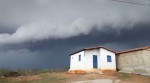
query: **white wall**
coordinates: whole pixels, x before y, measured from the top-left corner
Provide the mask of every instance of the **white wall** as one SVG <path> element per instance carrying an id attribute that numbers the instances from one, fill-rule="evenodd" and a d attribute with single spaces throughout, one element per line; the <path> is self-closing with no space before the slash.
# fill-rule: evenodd
<path id="1" fill-rule="evenodd" d="M 98 68 L 104 70 L 108 69 L 111 70 L 116 70 L 116 60 L 115 53 L 112 52 L 102 48 L 99 49 L 89 50 L 79 52 L 79 53 L 74 54 L 70 56 L 70 70 L 81 70 L 92 69 L 93 67 L 93 55 L 97 55 L 98 61 Z M 107 55 L 110 55 L 111 57 L 112 62 L 111 60 L 111 62 L 107 62 Z M 81 55 L 81 61 L 79 61 L 79 55 Z"/>
<path id="2" fill-rule="evenodd" d="M 101 56 L 100 60 L 100 64 L 99 65 L 102 70 L 108 70 L 106 69 L 111 70 L 116 70 L 116 57 L 115 53 L 112 52 L 102 48 L 100 50 L 100 56 Z M 111 62 L 107 62 L 107 55 L 110 55 L 111 57 L 112 62 L 111 60 Z"/>
<path id="3" fill-rule="evenodd" d="M 74 54 L 70 56 L 70 70 L 75 70 L 84 69 L 84 51 L 81 51 L 81 52 Z M 81 55 L 81 61 L 79 61 L 79 55 Z"/>
<path id="4" fill-rule="evenodd" d="M 84 68 L 85 69 L 89 69 L 93 68 L 93 55 L 97 55 L 98 60 L 100 58 L 99 53 L 99 49 L 95 49 L 93 50 L 86 50 L 85 53 Z M 99 64 L 99 63 L 98 62 L 98 64 Z"/>

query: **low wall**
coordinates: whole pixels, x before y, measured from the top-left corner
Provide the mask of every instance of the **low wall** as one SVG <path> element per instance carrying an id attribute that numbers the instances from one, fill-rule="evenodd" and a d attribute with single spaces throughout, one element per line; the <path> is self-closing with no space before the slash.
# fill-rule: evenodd
<path id="1" fill-rule="evenodd" d="M 150 51 L 142 50 L 138 51 L 137 51 L 125 53 L 117 55 L 117 68 L 119 71 L 133 73 L 145 75 L 150 75 Z"/>

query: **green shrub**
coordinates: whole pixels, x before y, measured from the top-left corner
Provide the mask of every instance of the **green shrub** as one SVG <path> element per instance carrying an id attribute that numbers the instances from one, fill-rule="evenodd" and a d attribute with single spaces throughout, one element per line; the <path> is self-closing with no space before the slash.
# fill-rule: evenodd
<path id="1" fill-rule="evenodd" d="M 68 71 L 70 67 L 71 66 L 65 66 L 64 69 Z"/>
<path id="2" fill-rule="evenodd" d="M 51 73 L 53 71 L 50 69 L 31 69 L 27 70 L 18 70 L 16 71 L 25 75 L 34 75 L 42 73 Z"/>
<path id="3" fill-rule="evenodd" d="M 10 73 L 11 72 L 13 72 L 11 70 L 7 69 L 0 69 L 0 76 L 3 76 Z"/>
<path id="4" fill-rule="evenodd" d="M 21 76 L 22 74 L 18 72 L 7 69 L 0 69 L 0 76 L 8 77 L 12 77 Z"/>

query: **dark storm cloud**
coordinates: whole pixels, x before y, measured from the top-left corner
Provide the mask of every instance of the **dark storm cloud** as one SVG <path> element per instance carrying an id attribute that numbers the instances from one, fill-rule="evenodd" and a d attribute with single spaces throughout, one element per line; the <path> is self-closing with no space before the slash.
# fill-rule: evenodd
<path id="1" fill-rule="evenodd" d="M 76 36 L 89 34 L 93 29 L 99 30 L 103 30 L 105 26 L 111 27 L 113 29 L 118 30 L 116 29 L 127 28 L 131 28 L 135 25 L 139 23 L 145 23 L 149 21 L 150 21 L 150 16 L 149 18 L 150 12 L 149 7 L 145 6 L 134 5 L 121 3 L 117 2 L 102 0 L 60 0 L 32 0 L 28 1 L 24 0 L 20 1 L 21 0 L 16 0 L 12 1 L 8 0 L 4 0 L 0 1 L 0 12 L 3 12 L 0 16 L 0 23 L 7 25 L 17 25 L 16 31 L 15 31 L 11 34 L 6 33 L 0 34 L 0 46 L 3 46 L 9 44 L 16 44 L 32 42 L 41 41 L 47 39 L 64 39 Z M 98 26 L 99 27 L 94 27 L 94 26 Z M 142 1 L 145 2 L 147 1 Z"/>
<path id="2" fill-rule="evenodd" d="M 15 32 L 16 30 L 16 29 L 11 27 L 10 25 L 6 25 L 0 24 L 0 34 L 7 33 L 11 34 Z"/>
<path id="3" fill-rule="evenodd" d="M 94 30 L 89 34 L 87 35 L 82 35 L 65 39 L 50 39 L 43 41 L 38 42 L 34 42 L 30 43 L 11 46 L 11 49 L 8 51 L 1 51 L 1 58 L 0 63 L 2 63 L 0 66 L 3 67 L 7 68 L 8 67 L 16 69 L 17 68 L 62 68 L 69 65 L 69 54 L 71 53 L 79 50 L 86 47 L 91 47 L 101 45 L 105 46 L 113 50 L 121 50 L 133 48 L 143 46 L 150 45 L 149 33 L 150 31 L 150 25 L 148 24 L 141 24 L 135 26 L 131 29 L 124 28 L 119 30 L 120 31 L 110 28 L 111 27 L 106 27 L 106 28 L 100 31 Z M 12 64 L 14 65 L 9 65 Z M 144 30 L 143 28 L 144 26 Z"/>
<path id="4" fill-rule="evenodd" d="M 0 3 L 0 53 L 0 67 L 8 67 L 16 69 L 19 68 L 52 68 L 68 66 L 69 64 L 69 54 L 73 52 L 81 49 L 86 47 L 90 47 L 102 45 L 107 47 L 113 50 L 122 50 L 137 47 L 149 45 L 150 39 L 149 40 L 150 24 L 150 7 L 146 6 L 137 5 L 120 3 L 107 0 L 27 0 L 12 0 L 14 1 L 8 0 L 1 0 Z M 143 3 L 148 0 L 142 0 Z M 140 2 L 141 0 L 137 0 Z"/>
<path id="5" fill-rule="evenodd" d="M 150 41 L 149 37 L 150 37 L 149 33 L 150 31 L 150 24 L 140 24 L 136 25 L 132 28 L 124 28 L 119 30 L 113 29 L 109 27 L 107 27 L 101 31 L 99 31 L 93 30 L 90 34 L 86 35 L 82 35 L 66 39 L 47 40 L 45 41 L 39 42 L 31 45 L 33 45 L 33 46 L 29 48 L 32 50 L 39 50 L 54 49 L 62 49 L 66 48 L 68 51 L 70 48 L 72 49 L 76 47 L 76 49 L 80 49 L 82 48 L 94 46 L 101 45 L 107 46 L 107 44 L 118 44 L 127 45 L 129 49 L 130 48 L 139 47 L 141 46 L 150 45 L 150 44 L 147 43 Z M 117 46 L 119 47 L 113 50 L 124 50 L 122 49 L 118 49 L 121 47 Z M 133 45 L 130 45 L 131 44 Z"/>

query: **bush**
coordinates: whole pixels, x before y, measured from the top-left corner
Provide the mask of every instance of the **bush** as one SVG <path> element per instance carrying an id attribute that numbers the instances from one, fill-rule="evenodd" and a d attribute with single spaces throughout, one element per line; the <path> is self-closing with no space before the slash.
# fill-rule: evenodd
<path id="1" fill-rule="evenodd" d="M 13 71 L 6 69 L 0 69 L 0 76 L 4 76 L 4 75 L 9 73 Z"/>
<path id="2" fill-rule="evenodd" d="M 60 73 L 66 71 L 67 68 L 68 71 L 68 67 L 66 67 L 66 69 L 62 68 L 63 69 L 26 69 L 28 70 L 24 69 L 22 71 L 22 69 L 15 71 L 7 69 L 0 69 L 0 76 L 9 77 L 13 77 L 20 76 L 24 75 L 22 76 L 31 75 L 35 75 L 43 73 L 49 73 L 53 72 Z"/>
<path id="3" fill-rule="evenodd" d="M 65 66 L 64 69 L 68 71 L 70 68 L 70 66 Z"/>
<path id="4" fill-rule="evenodd" d="M 31 69 L 27 70 L 18 70 L 17 72 L 21 73 L 25 75 L 34 75 L 42 73 L 51 73 L 53 71 L 50 69 Z"/>
<path id="5" fill-rule="evenodd" d="M 23 75 L 19 73 L 8 69 L 0 69 L 0 76 L 9 77 L 20 76 Z"/>

